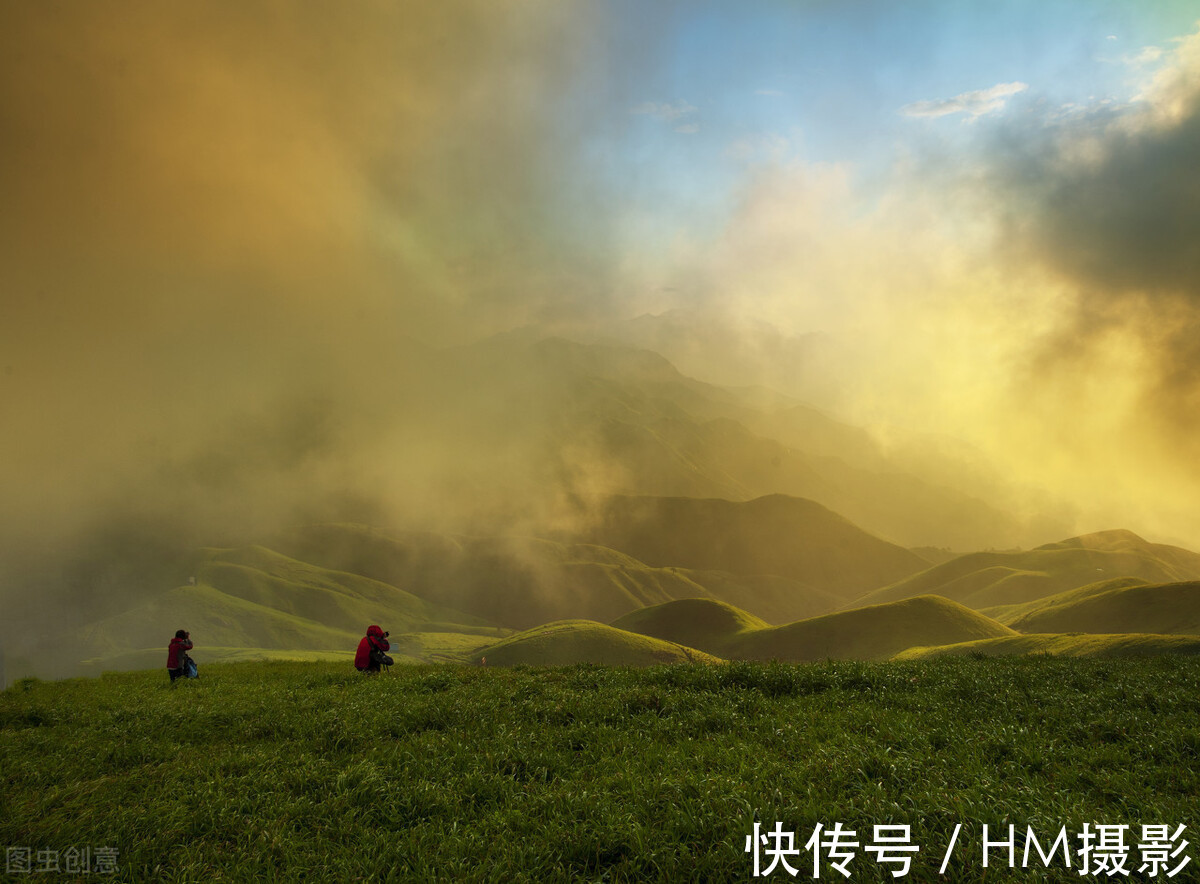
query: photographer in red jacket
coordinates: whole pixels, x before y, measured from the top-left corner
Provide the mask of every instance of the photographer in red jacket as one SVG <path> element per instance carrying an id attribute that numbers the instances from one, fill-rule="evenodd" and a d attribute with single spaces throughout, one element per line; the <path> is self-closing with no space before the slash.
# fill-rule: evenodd
<path id="1" fill-rule="evenodd" d="M 395 661 L 385 653 L 391 648 L 387 638 L 391 633 L 383 631 L 378 625 L 372 625 L 368 627 L 366 635 L 361 639 L 356 653 L 355 662 L 356 669 L 361 672 L 370 673 L 379 673 L 382 665 L 390 666 Z"/>
<path id="2" fill-rule="evenodd" d="M 177 678 L 184 677 L 186 663 L 188 659 L 187 651 L 193 649 L 193 644 L 187 631 L 180 629 L 176 633 L 174 638 L 169 642 L 167 667 L 172 685 Z"/>

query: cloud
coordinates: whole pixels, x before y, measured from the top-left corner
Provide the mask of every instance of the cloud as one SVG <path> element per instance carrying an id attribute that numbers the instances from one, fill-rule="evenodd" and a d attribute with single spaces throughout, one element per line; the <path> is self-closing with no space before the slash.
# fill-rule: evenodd
<path id="1" fill-rule="evenodd" d="M 1125 63 L 1133 67 L 1144 67 L 1154 65 L 1162 61 L 1166 53 L 1161 47 L 1153 46 L 1145 46 L 1137 54 L 1123 59 Z"/>
<path id="2" fill-rule="evenodd" d="M 0 222 L 0 411 L 9 430 L 0 435 L 0 497 L 7 503 L 0 533 L 69 531 L 120 506 L 203 515 L 206 524 L 284 518 L 305 499 L 373 485 L 368 444 L 401 419 L 430 345 L 453 343 L 550 315 L 584 313 L 603 303 L 605 219 L 574 210 L 600 201 L 565 162 L 573 137 L 550 112 L 587 61 L 582 35 L 595 36 L 589 14 L 534 0 L 501 9 L 483 0 L 417 8 L 406 5 L 302 6 L 261 2 L 215 2 L 202 7 L 117 0 L 103 5 L 0 4 L 0 129 L 5 135 Z M 297 458 L 287 446 L 307 420 L 324 429 L 320 442 Z M 253 466 L 227 472 L 230 482 L 207 481 L 219 464 Z"/>
<path id="3" fill-rule="evenodd" d="M 673 130 L 682 134 L 697 134 L 701 129 L 695 119 L 699 109 L 685 100 L 672 103 L 644 102 L 630 109 L 632 114 L 650 116 L 672 125 Z"/>
<path id="4" fill-rule="evenodd" d="M 1060 427 L 1063 443 L 1082 459 L 1097 460 L 1099 450 L 1121 454 L 1108 464 L 1113 483 L 1123 483 L 1132 501 L 1155 496 L 1177 502 L 1200 492 L 1200 305 L 1200 129 L 1200 31 L 1180 41 L 1145 84 L 1138 100 L 1125 105 L 1097 106 L 1067 116 L 1027 114 L 1009 119 L 995 129 L 982 174 L 975 172 L 975 180 L 986 182 L 979 204 L 996 220 L 1001 261 L 1046 273 L 1070 308 L 1055 329 L 1032 341 L 1022 387 L 1027 405 L 1045 427 Z"/>
<path id="5" fill-rule="evenodd" d="M 736 317 L 763 317 L 788 334 L 823 334 L 853 355 L 832 371 L 822 394 L 855 424 L 894 425 L 967 440 L 1014 479 L 1013 486 L 987 498 L 1035 516 L 1055 511 L 1047 497 L 1072 503 L 1082 531 L 1123 525 L 1194 544 L 1200 533 L 1200 343 L 1200 166 L 1200 36 L 1185 40 L 1144 83 L 1142 101 L 1092 105 L 1064 114 L 1043 102 L 1029 102 L 982 120 L 970 142 L 918 141 L 890 171 L 882 189 L 864 193 L 861 174 L 849 166 L 805 163 L 792 154 L 755 165 L 727 228 L 715 240 L 696 241 L 673 257 L 677 270 L 658 279 L 684 293 L 688 303 L 718 306 Z M 728 155 L 746 157 L 754 145 L 737 144 Z"/>
<path id="6" fill-rule="evenodd" d="M 1013 119 L 1011 128 L 1002 128 L 990 156 L 993 195 L 999 196 L 1010 243 L 1078 284 L 1090 300 L 1136 294 L 1152 297 L 1185 297 L 1200 306 L 1200 221 L 1200 166 L 1194 160 L 1200 153 L 1200 33 L 1185 41 L 1145 87 L 1138 102 L 1114 107 L 1102 106 L 1061 117 Z"/>
<path id="7" fill-rule="evenodd" d="M 921 118 L 936 118 L 960 113 L 968 115 L 972 119 L 1002 110 L 1010 97 L 1028 89 L 1028 84 L 1022 82 L 1001 83 L 987 89 L 962 93 L 952 98 L 919 101 L 903 106 L 899 112 L 905 116 Z"/>

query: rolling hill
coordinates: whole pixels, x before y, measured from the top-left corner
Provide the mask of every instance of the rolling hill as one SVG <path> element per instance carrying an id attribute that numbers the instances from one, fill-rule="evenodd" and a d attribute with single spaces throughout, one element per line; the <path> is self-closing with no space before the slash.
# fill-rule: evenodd
<path id="1" fill-rule="evenodd" d="M 1067 632 L 1100 633 L 1200 634 L 1200 581 L 1163 584 L 1148 584 L 1127 579 L 1106 582 L 1051 596 L 1011 611 L 1003 621 L 1021 633 L 1062 633 Z"/>
<path id="2" fill-rule="evenodd" d="M 821 588 L 849 602 L 867 590 L 912 575 L 929 564 L 913 553 L 870 534 L 815 501 L 776 495 L 743 502 L 715 499 L 660 497 L 613 497 L 600 506 L 583 538 L 590 542 L 622 550 L 651 566 L 669 566 L 743 574 L 772 574 Z"/>
<path id="3" fill-rule="evenodd" d="M 978 639 L 1015 635 L 1014 631 L 958 603 L 935 596 L 920 596 L 911 599 L 839 612 L 772 628 L 742 633 L 728 643 L 726 656 L 733 659 L 803 662 L 831 659 L 883 660 L 909 647 L 951 644 Z"/>
<path id="4" fill-rule="evenodd" d="M 329 524 L 296 529 L 270 539 L 268 543 L 294 557 L 339 571 L 354 573 L 397 586 L 421 598 L 458 609 L 506 627 L 521 629 L 560 619 L 583 618 L 607 622 L 636 609 L 681 598 L 708 597 L 749 609 L 770 622 L 783 622 L 835 610 L 843 597 L 789 577 L 676 567 L 652 567 L 632 555 L 599 544 L 520 537 L 480 537 L 409 531 L 388 532 L 357 525 Z"/>
<path id="5" fill-rule="evenodd" d="M 749 632 L 755 632 L 770 628 L 765 621 L 734 606 L 714 600 L 697 598 L 680 600 L 636 610 L 612 622 L 613 627 L 702 650 L 720 656 L 735 638 Z"/>
<path id="6" fill-rule="evenodd" d="M 942 646 L 910 648 L 893 656 L 894 660 L 924 660 L 948 656 L 1012 656 L 1049 655 L 1071 657 L 1116 658 L 1166 655 L 1200 656 L 1200 636 L 1137 634 L 1032 634 L 972 641 Z"/>
<path id="7" fill-rule="evenodd" d="M 870 593 L 861 599 L 860 603 L 881 603 L 932 593 L 944 596 L 976 609 L 1023 604 L 1101 581 L 1124 577 L 1131 577 L 1158 584 L 1200 579 L 1200 555 L 1177 547 L 1148 542 L 1130 531 L 1112 530 L 1085 535 L 1021 552 L 979 552 L 958 557 Z"/>
<path id="8" fill-rule="evenodd" d="M 395 587 L 357 575 L 325 569 L 281 555 L 263 547 L 253 546 L 228 550 L 207 550 L 196 568 L 195 583 L 151 595 L 125 611 L 101 619 L 79 629 L 77 651 L 82 659 L 114 660 L 130 652 L 146 649 L 163 649 L 176 628 L 188 628 L 198 647 L 283 651 L 336 652 L 353 651 L 367 624 L 384 622 L 392 632 L 445 631 L 467 634 L 502 635 L 487 621 L 421 599 Z"/>
<path id="9" fill-rule="evenodd" d="M 602 665 L 641 667 L 674 663 L 720 663 L 718 658 L 691 648 L 587 620 L 566 620 L 547 624 L 517 634 L 479 650 L 471 655 L 471 661 L 479 665 L 485 658 L 487 666 L 544 665 L 571 665 L 583 663 Z"/>
<path id="10" fill-rule="evenodd" d="M 907 648 L 1017 635 L 1013 630 L 959 604 L 933 595 L 835 613 L 773 627 L 737 608 L 703 599 L 683 600 L 637 611 L 614 622 L 612 626 L 695 647 L 728 659 L 803 662 L 831 659 L 883 660 Z"/>

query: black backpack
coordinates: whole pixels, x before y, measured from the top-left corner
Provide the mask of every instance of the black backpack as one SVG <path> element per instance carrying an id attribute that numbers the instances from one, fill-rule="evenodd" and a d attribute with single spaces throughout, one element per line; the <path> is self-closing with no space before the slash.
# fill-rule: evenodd
<path id="1" fill-rule="evenodd" d="M 394 664 L 394 659 L 381 650 L 372 646 L 370 652 L 370 658 L 371 662 L 376 663 L 382 666 L 390 666 Z"/>

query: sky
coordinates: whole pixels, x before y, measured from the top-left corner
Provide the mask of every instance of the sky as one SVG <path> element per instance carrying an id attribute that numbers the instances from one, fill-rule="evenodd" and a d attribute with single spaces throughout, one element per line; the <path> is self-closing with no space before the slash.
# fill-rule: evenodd
<path id="1" fill-rule="evenodd" d="M 964 440 L 1012 481 L 1071 501 L 1081 531 L 1124 526 L 1200 548 L 1200 255 L 1200 15 L 1192 2 L 674 2 L 368 2 L 343 4 L 0 1 L 0 424 L 0 490 L 8 539 L 34 550 L 124 510 L 189 512 L 249 524 L 336 498 L 336 489 L 376 487 L 388 426 L 378 401 L 419 384 L 421 354 L 518 328 L 581 329 L 677 310 L 729 327 L 828 336 L 847 355 L 821 405 L 887 439 L 917 432 Z M 723 353 L 711 353 L 708 380 L 723 381 Z"/>

